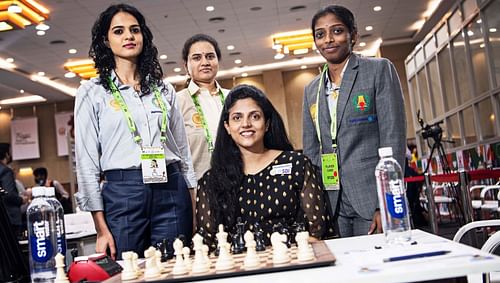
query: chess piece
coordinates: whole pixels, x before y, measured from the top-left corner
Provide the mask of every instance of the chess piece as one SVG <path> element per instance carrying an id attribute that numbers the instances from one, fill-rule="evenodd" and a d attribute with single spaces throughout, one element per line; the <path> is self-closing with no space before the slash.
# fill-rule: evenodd
<path id="1" fill-rule="evenodd" d="M 175 259 L 175 263 L 173 267 L 172 273 L 175 275 L 179 275 L 186 274 L 188 271 L 184 263 L 182 251 L 183 247 L 183 243 L 180 239 L 176 239 L 173 244 Z"/>
<path id="2" fill-rule="evenodd" d="M 65 257 L 60 253 L 58 253 L 55 257 L 56 266 L 55 264 L 56 270 L 56 277 L 54 281 L 56 283 L 69 283 L 68 277 L 66 275 L 64 267 L 65 267 L 65 263 L 64 261 Z"/>
<path id="3" fill-rule="evenodd" d="M 191 270 L 192 266 L 192 264 L 190 256 L 190 248 L 188 247 L 183 247 L 182 251 L 184 258 L 184 263 L 187 269 L 187 270 Z"/>
<path id="4" fill-rule="evenodd" d="M 298 232 L 295 238 L 296 240 L 298 249 L 297 250 L 297 257 L 300 262 L 310 261 L 314 259 L 314 252 L 312 247 L 309 243 L 309 232 L 305 231 L 301 232 Z"/>
<path id="5" fill-rule="evenodd" d="M 132 253 L 132 264 L 135 271 L 137 275 L 138 276 L 139 276 L 143 273 L 141 269 L 138 264 L 138 254 L 134 252 L 130 252 Z"/>
<path id="6" fill-rule="evenodd" d="M 249 231 L 247 231 L 244 235 L 245 244 L 247 252 L 247 253 L 244 259 L 244 268 L 247 269 L 252 269 L 258 267 L 260 264 L 260 259 L 258 255 L 257 254 L 256 247 L 256 243 L 254 239 L 254 235 Z"/>
<path id="7" fill-rule="evenodd" d="M 157 250 L 156 249 L 155 254 L 156 264 L 161 274 L 162 273 L 166 273 L 167 271 L 166 267 L 163 264 L 161 260 L 162 255 L 161 251 Z"/>
<path id="8" fill-rule="evenodd" d="M 133 252 L 122 252 L 122 258 L 124 262 L 123 270 L 121 273 L 121 277 L 122 281 L 131 280 L 138 278 L 138 276 L 134 267 L 133 262 Z"/>
<path id="9" fill-rule="evenodd" d="M 256 245 L 256 251 L 265 251 L 266 247 L 264 239 L 264 233 L 258 222 L 254 224 L 254 230 Z"/>
<path id="10" fill-rule="evenodd" d="M 208 269 L 210 269 L 211 265 L 211 263 L 210 259 L 208 255 L 209 251 L 209 249 L 208 245 L 203 245 L 202 248 L 203 257 L 205 261 L 206 267 Z"/>
<path id="11" fill-rule="evenodd" d="M 242 221 L 240 216 L 239 218 L 238 216 L 236 225 L 237 229 L 236 233 L 232 236 L 232 245 L 231 249 L 233 254 L 238 254 L 243 253 L 246 249 L 245 245 L 244 234 L 245 225 Z"/>
<path id="12" fill-rule="evenodd" d="M 173 253 L 171 245 L 171 241 L 169 241 L 169 240 L 165 238 L 160 241 L 162 242 L 157 243 L 156 247 L 161 253 L 161 262 L 165 262 L 169 259 L 173 258 Z"/>
<path id="13" fill-rule="evenodd" d="M 156 249 L 153 247 L 151 247 L 144 251 L 144 255 L 146 260 L 144 276 L 146 280 L 147 279 L 155 278 L 161 275 L 160 270 L 157 265 L 156 256 Z"/>
<path id="14" fill-rule="evenodd" d="M 291 260 L 288 252 L 288 248 L 286 245 L 287 236 L 283 234 L 281 234 L 278 232 L 273 232 L 271 236 L 271 242 L 273 250 L 273 264 L 277 265 L 282 264 L 288 263 Z"/>
<path id="15" fill-rule="evenodd" d="M 204 258 L 203 249 L 203 239 L 201 235 L 196 233 L 192 239 L 193 243 L 193 248 L 195 252 L 194 261 L 192 265 L 192 270 L 193 274 L 195 274 L 204 273 L 209 271 L 209 264 L 207 267 L 205 256 Z"/>
<path id="16" fill-rule="evenodd" d="M 224 271 L 229 270 L 234 268 L 234 261 L 231 254 L 230 253 L 230 245 L 227 241 L 227 232 L 224 231 L 224 227 L 221 223 L 219 226 L 219 231 L 216 235 L 218 242 L 219 254 L 216 263 L 216 271 Z"/>

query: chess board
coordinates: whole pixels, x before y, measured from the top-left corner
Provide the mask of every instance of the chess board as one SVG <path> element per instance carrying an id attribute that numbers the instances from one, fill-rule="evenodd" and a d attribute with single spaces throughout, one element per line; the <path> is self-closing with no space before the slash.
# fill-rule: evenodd
<path id="1" fill-rule="evenodd" d="M 148 279 L 147 282 L 181 282 L 199 280 L 203 280 L 241 276 L 300 269 L 311 268 L 334 265 L 336 259 L 329 249 L 324 241 L 312 242 L 312 245 L 316 259 L 305 262 L 299 262 L 297 259 L 297 247 L 293 246 L 289 250 L 291 261 L 288 263 L 278 265 L 274 265 L 272 261 L 272 248 L 269 247 L 264 251 L 258 253 L 261 263 L 259 267 L 247 270 L 243 267 L 243 263 L 246 253 L 233 255 L 235 265 L 234 269 L 222 272 L 215 270 L 215 264 L 218 258 L 213 255 L 210 256 L 211 265 L 209 272 L 196 274 L 189 273 L 182 275 L 173 275 L 172 270 L 176 259 L 172 259 L 163 264 L 166 268 L 166 273 L 163 273 L 158 277 L 154 279 Z M 103 282 L 108 283 L 122 282 L 120 273 Z M 141 282 L 146 282 L 142 274 L 138 279 L 123 281 L 132 283 Z"/>

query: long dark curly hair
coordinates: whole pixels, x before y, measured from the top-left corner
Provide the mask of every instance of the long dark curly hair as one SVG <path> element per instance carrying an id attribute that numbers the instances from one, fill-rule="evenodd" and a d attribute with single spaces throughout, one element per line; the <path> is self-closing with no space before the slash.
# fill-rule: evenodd
<path id="1" fill-rule="evenodd" d="M 135 17 L 139 24 L 143 38 L 143 47 L 142 51 L 137 59 L 137 71 L 139 75 L 141 88 L 141 93 L 150 93 L 150 87 L 153 85 L 162 85 L 163 72 L 158 60 L 158 51 L 153 42 L 153 34 L 146 24 L 145 18 L 135 7 L 125 4 L 110 5 L 104 12 L 102 12 L 94 24 L 92 30 L 92 42 L 89 52 L 89 56 L 94 60 L 102 85 L 105 89 L 110 90 L 106 79 L 110 76 L 111 72 L 116 66 L 113 52 L 105 43 L 112 19 L 118 12 L 125 12 L 130 14 Z"/>
<path id="2" fill-rule="evenodd" d="M 241 153 L 238 147 L 226 130 L 224 125 L 229 121 L 229 111 L 238 100 L 249 98 L 253 99 L 262 110 L 264 114 L 265 123 L 269 125 L 264 137 L 264 145 L 266 149 L 271 149 L 287 151 L 294 149 L 286 133 L 283 121 L 280 115 L 263 92 L 254 86 L 246 85 L 239 85 L 230 91 L 225 101 L 218 127 L 216 140 L 214 149 L 211 159 L 211 166 L 210 173 L 205 175 L 207 184 L 206 191 L 209 200 L 210 210 L 214 212 L 215 220 L 217 224 L 222 224 L 228 227 L 233 227 L 235 223 L 236 214 L 239 210 L 237 198 L 237 193 L 242 183 L 244 177 L 243 164 Z"/>

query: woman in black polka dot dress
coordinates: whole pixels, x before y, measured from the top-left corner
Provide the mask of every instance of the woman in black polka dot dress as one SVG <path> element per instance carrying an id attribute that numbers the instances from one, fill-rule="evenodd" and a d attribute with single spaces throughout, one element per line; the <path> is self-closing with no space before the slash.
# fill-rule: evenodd
<path id="1" fill-rule="evenodd" d="M 242 219 L 248 229 L 253 231 L 256 223 L 263 229 L 266 243 L 269 244 L 269 239 L 275 225 L 287 226 L 297 223 L 304 223 L 312 238 L 320 239 L 325 231 L 325 206 L 321 181 L 309 159 L 302 154 L 294 151 L 289 141 L 280 115 L 261 91 L 253 86 L 241 85 L 232 90 L 227 96 L 219 124 L 215 146 L 211 161 L 211 168 L 200 180 L 198 185 L 196 210 L 197 230 L 202 232 L 206 242 L 213 248 L 218 225 L 222 223 L 227 231 L 234 232 L 237 217 Z"/>

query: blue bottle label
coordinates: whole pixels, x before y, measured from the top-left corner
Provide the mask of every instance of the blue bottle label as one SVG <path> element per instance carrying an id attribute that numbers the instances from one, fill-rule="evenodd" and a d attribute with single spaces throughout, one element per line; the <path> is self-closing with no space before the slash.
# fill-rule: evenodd
<path id="1" fill-rule="evenodd" d="M 57 238 L 57 251 L 63 255 L 67 254 L 66 253 L 66 242 L 65 235 L 64 226 L 63 222 L 59 219 L 56 220 Z"/>
<path id="2" fill-rule="evenodd" d="M 35 221 L 33 224 L 33 233 L 30 237 L 31 253 L 32 259 L 37 262 L 45 262 L 53 257 L 53 247 L 50 238 L 50 227 L 48 221 Z"/>
<path id="3" fill-rule="evenodd" d="M 404 194 L 404 185 L 401 180 L 393 180 L 389 181 L 389 191 L 385 194 L 386 198 L 387 208 L 391 216 L 399 219 L 403 218 L 406 214 L 406 206 Z"/>

